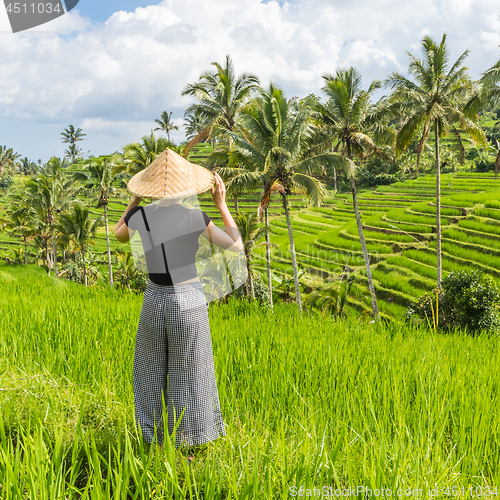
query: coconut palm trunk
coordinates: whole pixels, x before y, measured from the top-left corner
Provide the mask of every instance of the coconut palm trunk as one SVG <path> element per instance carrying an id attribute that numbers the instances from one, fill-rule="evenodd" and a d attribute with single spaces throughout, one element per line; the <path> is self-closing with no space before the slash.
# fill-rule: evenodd
<path id="1" fill-rule="evenodd" d="M 83 265 L 84 273 L 84 280 L 85 286 L 88 286 L 87 273 L 86 267 L 85 250 L 82 250 Z"/>
<path id="2" fill-rule="evenodd" d="M 255 294 L 254 290 L 252 274 L 251 275 L 250 255 L 250 251 L 248 247 L 245 250 L 245 254 L 247 269 L 248 276 L 247 281 L 247 292 L 249 300 L 251 300 L 255 301 Z"/>
<path id="3" fill-rule="evenodd" d="M 47 254 L 47 244 L 45 239 L 43 239 L 42 242 L 42 259 L 43 265 L 49 267 L 49 276 L 50 274 L 50 268 L 48 263 Z"/>
<path id="4" fill-rule="evenodd" d="M 495 165 L 495 182 L 497 179 L 498 175 L 498 171 L 500 163 L 500 149 L 499 151 L 496 158 Z"/>
<path id="5" fill-rule="evenodd" d="M 293 269 L 294 277 L 295 293 L 297 305 L 300 313 L 302 312 L 302 309 L 300 293 L 298 277 L 298 272 L 296 258 L 294 242 L 292 229 L 289 211 L 288 203 L 286 194 L 281 194 L 285 213 L 288 231 L 292 261 L 292 265 Z"/>
<path id="6" fill-rule="evenodd" d="M 419 173 L 419 169 L 420 159 L 421 154 L 420 143 L 419 146 L 417 148 L 417 152 L 416 167 L 415 178 L 417 178 Z"/>
<path id="7" fill-rule="evenodd" d="M 25 234 L 23 234 L 24 245 L 25 249 L 25 253 L 24 260 L 26 266 L 28 263 L 28 257 L 27 242 L 27 238 Z"/>
<path id="8" fill-rule="evenodd" d="M 436 234 L 437 232 L 436 241 L 437 265 L 437 287 L 441 289 L 442 269 L 441 242 L 441 231 L 440 188 L 440 169 L 439 146 L 439 140 L 438 121 L 435 119 L 435 144 L 436 166 Z"/>
<path id="9" fill-rule="evenodd" d="M 351 172 L 350 176 L 351 188 L 352 186 L 353 203 L 357 225 L 359 235 L 367 274 L 368 286 L 371 298 L 372 308 L 375 320 L 376 322 L 380 319 L 377 301 L 371 273 L 370 262 L 364 237 L 362 225 L 358 206 L 356 189 L 354 177 Z"/>
<path id="10" fill-rule="evenodd" d="M 463 145 L 463 142 L 461 138 L 460 132 L 456 127 L 452 127 L 452 130 L 455 135 L 460 154 L 459 160 L 461 165 L 464 165 L 465 161 L 465 149 Z"/>
<path id="11" fill-rule="evenodd" d="M 49 243 L 47 239 L 45 242 L 45 250 L 46 258 L 48 269 L 48 273 L 49 277 L 51 275 L 52 267 L 52 261 L 53 255 L 51 251 L 49 251 Z"/>
<path id="12" fill-rule="evenodd" d="M 110 287 L 113 283 L 113 276 L 112 272 L 111 255 L 110 246 L 109 231 L 108 227 L 107 210 L 107 205 L 105 205 L 104 208 L 105 229 L 106 233 L 107 251 L 108 263 L 109 281 Z"/>
<path id="13" fill-rule="evenodd" d="M 271 270 L 270 247 L 269 225 L 268 214 L 268 208 L 266 205 L 265 210 L 265 220 L 266 234 L 265 232 L 266 240 L 266 249 L 267 271 L 268 284 L 270 299 L 270 305 L 272 309 L 273 307 L 272 287 L 271 274 Z"/>
<path id="14" fill-rule="evenodd" d="M 57 258 L 57 252 L 55 240 L 53 226 L 51 221 L 50 226 L 51 230 L 52 248 L 53 257 L 54 269 L 55 277 L 57 278 L 58 277 Z"/>
<path id="15" fill-rule="evenodd" d="M 415 178 L 417 178 L 419 174 L 419 168 L 421 155 L 423 151 L 425 142 L 426 141 L 425 132 L 424 132 L 419 143 L 417 147 L 416 170 L 415 174 Z"/>
<path id="16" fill-rule="evenodd" d="M 236 195 L 234 198 L 234 208 L 236 212 L 240 212 L 239 211 L 238 199 Z"/>

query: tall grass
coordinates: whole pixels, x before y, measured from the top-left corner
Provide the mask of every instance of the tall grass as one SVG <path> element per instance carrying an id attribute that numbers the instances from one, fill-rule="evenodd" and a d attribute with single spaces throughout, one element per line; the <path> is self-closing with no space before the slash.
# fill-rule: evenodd
<path id="1" fill-rule="evenodd" d="M 394 231 L 401 231 L 401 234 L 408 233 L 415 233 L 428 234 L 432 233 L 432 227 L 424 225 L 403 224 L 396 222 L 387 222 L 383 220 L 377 220 L 374 218 L 368 219 L 367 217 L 366 221 L 366 225 L 377 227 Z"/>
<path id="2" fill-rule="evenodd" d="M 433 280 L 437 280 L 437 274 L 436 267 L 431 267 L 427 265 L 423 265 L 416 262 L 410 259 L 411 252 L 415 252 L 414 250 L 412 251 L 409 250 L 404 253 L 409 258 L 397 255 L 388 257 L 384 260 L 388 263 L 387 264 L 399 267 L 404 269 L 408 269 L 419 275 Z"/>
<path id="3" fill-rule="evenodd" d="M 488 238 L 487 237 L 475 236 L 468 234 L 463 231 L 451 228 L 450 229 L 446 229 L 442 232 L 443 238 L 451 239 L 463 243 L 470 243 L 476 245 L 495 250 L 500 251 L 500 240 Z"/>
<path id="4" fill-rule="evenodd" d="M 375 279 L 385 288 L 400 291 L 408 295 L 416 297 L 421 295 L 430 288 L 420 281 L 412 282 L 412 278 L 409 278 L 403 269 L 399 269 L 393 268 L 389 271 L 380 265 L 373 269 L 372 274 Z"/>
<path id="5" fill-rule="evenodd" d="M 298 316 L 294 305 L 276 305 L 275 312 L 266 312 L 251 304 L 235 302 L 209 308 L 218 389 L 228 434 L 197 450 L 194 463 L 188 467 L 182 451 L 175 452 L 168 440 L 165 449 L 144 446 L 133 424 L 132 365 L 134 340 L 142 296 L 91 289 L 45 277 L 37 269 L 3 268 L 0 283 L 0 354 L 2 365 L 0 432 L 0 497 L 5 498 L 162 498 L 247 499 L 290 498 L 291 488 L 353 487 L 418 488 L 481 485 L 493 486 L 499 483 L 500 399 L 497 383 L 500 373 L 499 339 L 461 335 L 437 336 L 400 324 L 366 324 L 351 317 L 343 323 L 314 314 Z"/>
<path id="6" fill-rule="evenodd" d="M 486 208 L 500 209 L 500 202 L 498 201 L 486 201 L 484 205 L 485 205 Z"/>
<path id="7" fill-rule="evenodd" d="M 442 246 L 442 251 L 470 262 L 489 267 L 492 270 L 498 270 L 498 267 L 500 260 L 499 256 L 467 248 L 459 244 L 443 241 Z M 435 248 L 435 241 L 429 242 L 429 246 Z"/>
<path id="8" fill-rule="evenodd" d="M 380 240 L 394 242 L 406 242 L 410 243 L 415 242 L 415 239 L 410 236 L 403 234 L 405 233 L 397 234 L 386 234 L 382 232 L 366 230 L 364 230 L 364 237 L 368 240 L 372 239 L 375 240 Z"/>
<path id="9" fill-rule="evenodd" d="M 323 232 L 319 235 L 316 241 L 321 244 L 340 249 L 352 250 L 360 252 L 362 250 L 361 243 L 356 239 L 350 239 L 352 240 L 340 237 L 338 229 L 334 229 Z M 392 251 L 391 246 L 378 243 L 374 243 L 367 241 L 366 244 L 369 252 L 376 253 L 388 253 Z M 351 231 L 354 236 L 354 232 L 351 227 Z"/>
<path id="10" fill-rule="evenodd" d="M 481 217 L 492 218 L 490 219 L 500 220 L 500 210 L 492 208 L 487 208 L 481 209 L 479 208 L 474 210 L 474 214 Z"/>
<path id="11" fill-rule="evenodd" d="M 300 214 L 300 218 L 306 220 L 308 220 L 312 222 L 317 222 L 328 225 L 333 225 L 334 221 L 329 217 L 321 216 L 317 216 L 306 214 Z"/>
<path id="12" fill-rule="evenodd" d="M 436 268 L 436 262 L 437 258 L 434 252 L 410 249 L 404 251 L 404 257 L 408 257 L 408 258 L 434 268 Z M 456 261 L 452 260 L 445 256 L 442 257 L 443 268 L 443 272 L 460 271 L 470 270 L 471 266 L 463 264 L 457 263 Z M 429 271 L 422 269 L 422 274 Z"/>
<path id="13" fill-rule="evenodd" d="M 411 205 L 411 210 L 415 212 L 427 214 L 436 214 L 436 206 L 430 206 L 425 202 L 421 202 L 423 203 L 419 203 Z M 451 208 L 441 208 L 441 214 L 451 216 L 461 216 L 461 211 Z"/>
<path id="14" fill-rule="evenodd" d="M 458 223 L 459 227 L 461 227 L 472 230 L 485 233 L 485 237 L 486 239 L 488 234 L 500 235 L 500 225 L 490 222 L 483 222 L 478 219 L 474 217 L 471 217 L 466 219 L 460 220 Z"/>
<path id="15" fill-rule="evenodd" d="M 399 210 L 392 210 L 386 213 L 386 218 L 389 220 L 405 222 L 410 223 L 415 223 L 419 225 L 424 224 L 428 225 L 435 226 L 436 221 L 435 217 L 430 217 L 430 216 L 407 213 L 401 209 Z M 445 225 L 449 224 L 449 220 L 445 218 L 442 219 L 442 224 Z"/>

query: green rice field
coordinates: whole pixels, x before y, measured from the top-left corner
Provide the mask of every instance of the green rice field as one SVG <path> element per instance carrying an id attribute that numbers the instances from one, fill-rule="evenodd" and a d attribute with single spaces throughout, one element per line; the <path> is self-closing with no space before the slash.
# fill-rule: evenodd
<path id="1" fill-rule="evenodd" d="M 4 265 L 0 262 L 0 499 L 286 499 L 297 496 L 313 496 L 314 489 L 337 496 L 369 497 L 367 489 L 391 491 L 393 497 L 405 496 L 405 490 L 423 498 L 447 498 L 454 487 L 460 499 L 473 495 L 493 499 L 500 480 L 500 353 L 498 336 L 469 336 L 459 331 L 445 336 L 397 322 L 373 324 L 350 314 L 344 322 L 314 314 L 298 315 L 295 304 L 276 304 L 272 312 L 243 301 L 230 300 L 227 304 L 210 304 L 209 311 L 217 382 L 227 435 L 194 450 L 195 462 L 188 464 L 185 450 L 174 451 L 168 439 L 164 448 L 144 446 L 135 428 L 132 379 L 133 347 L 143 296 L 114 290 L 94 288 L 50 277 L 39 266 Z M 410 284 L 426 266 L 415 258 L 428 253 L 415 250 L 382 260 L 376 272 L 379 278 L 394 279 L 400 274 Z M 435 278 L 430 270 L 414 283 L 415 287 Z"/>

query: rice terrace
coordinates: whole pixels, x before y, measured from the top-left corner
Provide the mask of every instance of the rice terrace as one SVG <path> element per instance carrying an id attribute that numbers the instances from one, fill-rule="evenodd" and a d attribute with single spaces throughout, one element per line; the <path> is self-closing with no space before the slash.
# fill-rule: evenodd
<path id="1" fill-rule="evenodd" d="M 386 77 L 387 97 L 373 103 L 372 91 L 383 84 L 364 82 L 353 67 L 324 77 L 322 95 L 290 100 L 273 84 L 263 87 L 256 77 L 236 75 L 230 58 L 209 68 L 212 76 L 187 85 L 183 93 L 197 98 L 186 112 L 186 141 L 178 145 L 169 140 L 173 124 L 165 111 L 156 124 L 161 130 L 106 156 L 83 158 L 78 147 L 85 134 L 71 125 L 61 135 L 68 148 L 65 159 L 53 157 L 42 167 L 2 146 L 0 161 L 0 499 L 202 499 L 373 498 L 498 498 L 500 482 L 500 181 L 497 177 L 500 155 L 499 61 L 474 83 L 446 58 L 445 43 L 423 38 L 423 63 L 406 78 L 395 74 Z M 146 445 L 134 423 L 133 357 L 135 337 L 148 273 L 136 271 L 128 243 L 120 243 L 112 234 L 130 201 L 127 181 L 168 148 L 221 175 L 227 185 L 227 203 L 244 240 L 249 276 L 245 285 L 208 306 L 218 391 L 228 435 L 201 446 L 176 450 L 170 437 L 162 447 Z M 199 196 L 201 208 L 222 228 L 222 220 L 208 190 Z M 440 95 L 432 97 L 425 76 L 439 80 Z"/>

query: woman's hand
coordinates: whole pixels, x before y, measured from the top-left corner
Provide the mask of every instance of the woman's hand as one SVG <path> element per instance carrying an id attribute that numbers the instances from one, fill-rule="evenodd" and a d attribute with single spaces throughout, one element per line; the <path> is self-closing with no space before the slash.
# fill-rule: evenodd
<path id="1" fill-rule="evenodd" d="M 143 199 L 137 195 L 134 195 L 132 199 L 132 203 L 133 202 L 138 204 L 141 203 Z"/>
<path id="2" fill-rule="evenodd" d="M 214 175 L 215 179 L 215 186 L 212 186 L 211 192 L 214 202 L 217 207 L 221 206 L 225 204 L 225 199 L 226 189 L 223 181 L 219 174 L 215 173 Z"/>

